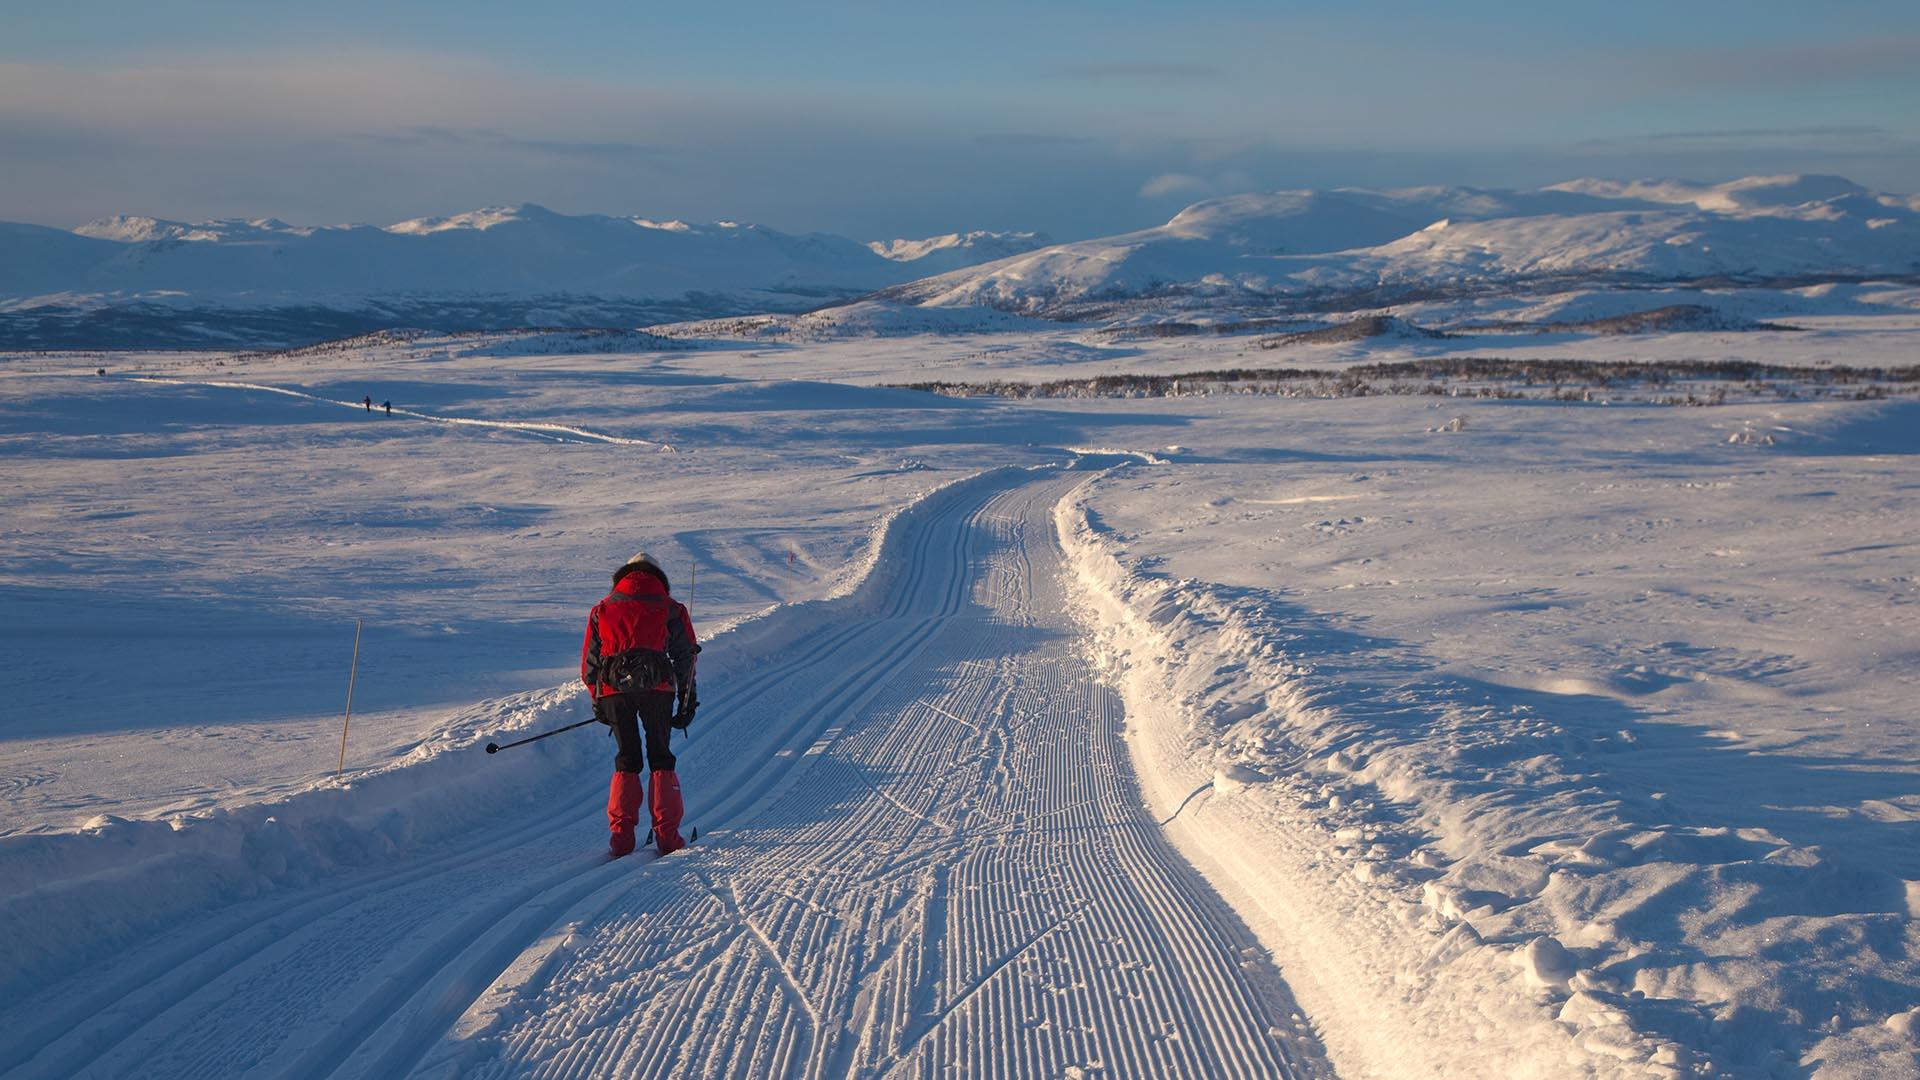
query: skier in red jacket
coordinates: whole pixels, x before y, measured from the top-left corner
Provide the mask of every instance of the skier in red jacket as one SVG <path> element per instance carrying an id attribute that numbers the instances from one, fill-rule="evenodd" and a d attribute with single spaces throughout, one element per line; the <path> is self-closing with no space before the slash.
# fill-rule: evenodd
<path id="1" fill-rule="evenodd" d="M 608 803 L 611 854 L 617 858 L 633 851 L 639 807 L 648 787 L 652 790 L 649 803 L 657 849 L 662 856 L 686 846 L 678 831 L 684 808 L 668 728 L 686 729 L 696 710 L 695 661 L 699 647 L 687 608 L 671 598 L 667 576 L 651 556 L 641 551 L 613 573 L 613 590 L 589 612 L 582 652 L 581 676 L 593 697 L 596 718 L 611 727 L 618 743 Z M 639 772 L 650 765 L 650 784 L 644 786 Z"/>

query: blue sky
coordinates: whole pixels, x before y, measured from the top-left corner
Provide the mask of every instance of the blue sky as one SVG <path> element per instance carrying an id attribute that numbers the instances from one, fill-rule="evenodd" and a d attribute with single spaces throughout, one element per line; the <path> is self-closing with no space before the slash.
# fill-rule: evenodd
<path id="1" fill-rule="evenodd" d="M 1582 175 L 1723 178 L 1756 172 L 1833 171 L 1886 190 L 1920 190 L 1920 5 L 1910 3 L 1337 3 L 765 4 L 346 2 L 294 6 L 185 0 L 165 4 L 69 0 L 8 6 L 0 14 L 0 218 L 67 226 L 117 211 L 170 217 L 277 216 L 301 222 L 374 221 L 533 200 L 563 211 L 738 219 L 873 238 L 982 227 L 1040 229 L 1065 239 L 1151 224 L 1208 194 L 1302 186 L 1446 183 L 1523 187 Z"/>

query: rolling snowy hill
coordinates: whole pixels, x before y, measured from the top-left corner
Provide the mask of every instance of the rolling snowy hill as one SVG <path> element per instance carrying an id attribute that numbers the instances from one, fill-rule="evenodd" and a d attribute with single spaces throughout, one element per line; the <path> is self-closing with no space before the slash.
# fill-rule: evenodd
<path id="1" fill-rule="evenodd" d="M 908 264 L 924 275 L 944 272 L 1024 253 L 1048 246 L 1053 242 L 1044 234 L 1032 232 L 1006 232 L 972 231 L 916 240 L 900 239 L 870 242 L 867 247 L 889 259 Z"/>
<path id="2" fill-rule="evenodd" d="M 631 325 L 697 316 L 804 310 L 906 280 L 1020 252 L 1045 241 L 1031 234 L 971 233 L 871 246 L 830 234 L 793 234 L 736 221 L 701 224 L 598 215 L 565 215 L 532 204 L 405 221 L 391 226 L 296 226 L 274 219 L 183 222 L 122 215 L 95 221 L 71 232 L 29 225 L 0 225 L 0 343 L 25 346 L 40 344 L 290 343 L 399 325 L 478 329 L 534 325 Z"/>
<path id="3" fill-rule="evenodd" d="M 297 344 L 398 326 L 467 330 L 546 326 L 636 326 L 763 313 L 794 313 L 873 294 L 895 305 L 1007 312 L 1058 320 L 1121 322 L 1217 316 L 1360 312 L 1402 304 L 1514 294 L 1683 284 L 1788 286 L 1920 276 L 1920 209 L 1912 196 L 1878 194 L 1837 176 L 1777 176 L 1706 185 L 1680 181 L 1580 180 L 1532 191 L 1424 187 L 1379 191 L 1349 188 L 1238 195 L 1196 203 L 1163 225 L 1109 237 L 1053 245 L 1041 234 L 973 232 L 865 243 L 829 234 L 792 234 L 757 225 L 560 214 L 531 204 L 415 219 L 388 226 L 296 226 L 274 219 L 180 222 L 121 215 L 70 232 L 28 225 L 0 225 L 0 348 Z M 977 311 L 943 321 L 986 326 L 995 316 Z"/>
<path id="4" fill-rule="evenodd" d="M 1381 191 L 1346 189 L 1232 196 L 1191 205 L 1162 226 L 1110 237 L 1059 245 L 898 287 L 889 295 L 919 304 L 989 306 L 1050 317 L 1099 318 L 1130 301 L 1153 300 L 1157 306 L 1319 303 L 1371 296 L 1377 300 L 1581 280 L 1627 284 L 1705 280 L 1805 280 L 1920 273 L 1920 215 L 1909 196 L 1875 194 L 1838 176 L 1753 177 L 1718 185 L 1582 180 L 1534 191 L 1422 188 Z"/>

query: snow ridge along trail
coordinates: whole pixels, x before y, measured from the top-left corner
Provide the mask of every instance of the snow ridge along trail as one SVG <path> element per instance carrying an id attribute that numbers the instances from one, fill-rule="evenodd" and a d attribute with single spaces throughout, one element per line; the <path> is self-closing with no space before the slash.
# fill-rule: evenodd
<path id="1" fill-rule="evenodd" d="M 938 492 L 890 532 L 872 603 L 818 606 L 799 647 L 711 683 L 712 706 L 677 750 L 699 846 L 668 858 L 602 858 L 604 765 L 576 768 L 578 783 L 473 822 L 466 841 L 230 909 L 213 918 L 248 929 L 214 940 L 207 925 L 183 925 L 36 1000 L 5 1007 L 0 1048 L 17 1075 L 516 1076 L 919 1076 L 959 1069 L 971 1075 L 1326 1076 L 1332 1073 L 1283 982 L 1247 929 L 1163 839 L 1129 771 L 1118 699 L 1079 656 L 1051 522 L 1052 505 L 1086 474 L 1050 469 L 992 473 Z"/>

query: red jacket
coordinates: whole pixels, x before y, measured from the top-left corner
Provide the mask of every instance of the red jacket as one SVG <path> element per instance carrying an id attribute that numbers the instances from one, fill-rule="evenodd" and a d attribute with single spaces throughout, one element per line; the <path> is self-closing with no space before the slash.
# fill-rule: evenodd
<path id="1" fill-rule="evenodd" d="M 640 569 L 624 575 L 609 594 L 590 610 L 582 649 L 581 677 L 596 699 L 617 690 L 594 678 L 602 661 L 630 649 L 643 649 L 667 655 L 674 677 L 660 681 L 653 689 L 673 693 L 676 682 L 683 688 L 693 687 L 698 643 L 686 607 L 671 598 L 664 584 L 652 574 Z"/>

